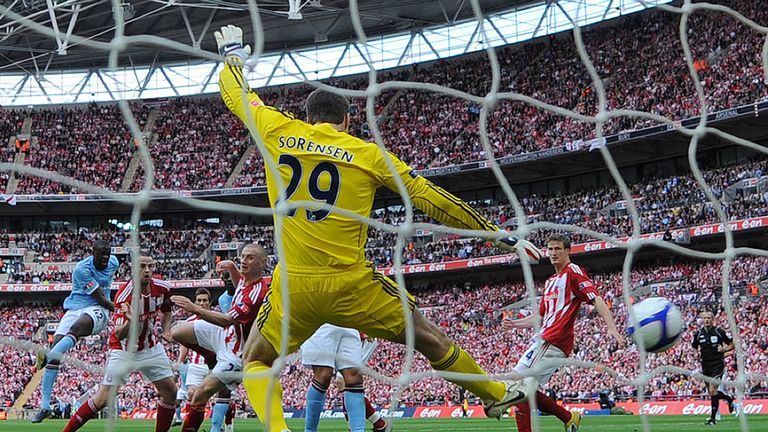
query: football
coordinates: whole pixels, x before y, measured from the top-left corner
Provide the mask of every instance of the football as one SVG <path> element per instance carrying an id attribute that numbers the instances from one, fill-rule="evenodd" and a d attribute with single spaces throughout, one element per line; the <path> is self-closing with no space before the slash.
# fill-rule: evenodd
<path id="1" fill-rule="evenodd" d="M 629 314 L 628 321 L 628 332 L 631 336 L 637 333 L 637 340 L 643 344 L 646 351 L 656 353 L 665 351 L 673 346 L 679 341 L 683 327 L 683 322 L 681 312 L 673 303 L 662 297 L 651 297 L 632 306 L 634 314 Z M 639 324 L 633 323 L 636 318 Z"/>

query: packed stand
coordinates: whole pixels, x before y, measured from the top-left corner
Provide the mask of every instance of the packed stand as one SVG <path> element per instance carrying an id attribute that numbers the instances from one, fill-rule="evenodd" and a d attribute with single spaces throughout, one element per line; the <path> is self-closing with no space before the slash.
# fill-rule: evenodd
<path id="1" fill-rule="evenodd" d="M 17 149 L 10 139 L 22 131 L 22 127 L 24 120 L 28 114 L 25 110 L 6 110 L 0 109 L 0 162 L 5 163 L 12 163 L 17 153 Z M 0 193 L 6 194 L 8 181 L 11 174 L 7 171 L 2 171 L 0 174 Z"/>
<path id="2" fill-rule="evenodd" d="M 134 139 L 119 108 L 115 105 L 101 105 L 91 104 L 84 108 L 64 108 L 35 110 L 32 114 L 32 135 L 38 139 L 38 145 L 32 148 L 25 161 L 25 165 L 55 172 L 112 191 L 119 191 L 121 185 L 135 148 Z M 84 192 L 70 186 L 54 182 L 42 177 L 24 176 L 19 182 L 17 194 L 60 194 Z M 139 127 L 143 128 L 148 116 L 149 110 L 146 106 L 135 104 L 130 106 Z"/>
<path id="3" fill-rule="evenodd" d="M 169 190 L 191 190 L 223 188 L 229 176 L 242 156 L 247 146 L 247 132 L 239 119 L 229 113 L 224 104 L 219 100 L 207 99 L 175 99 L 159 109 L 154 125 L 155 140 L 150 141 L 150 151 L 154 164 L 154 188 Z M 142 163 L 132 186 L 132 190 L 140 190 L 145 182 L 145 168 Z"/>
<path id="4" fill-rule="evenodd" d="M 49 320 L 57 320 L 61 313 L 60 308 L 52 307 L 45 305 L 37 305 L 5 304 L 0 307 L 0 320 L 3 324 L 0 328 L 0 335 L 13 338 L 20 342 L 28 342 L 33 341 L 39 329 Z M 21 393 L 35 372 L 35 354 L 10 345 L 0 345 L 0 360 L 4 367 L 0 369 L 0 403 L 4 406 L 11 406 L 15 400 Z"/>
<path id="5" fill-rule="evenodd" d="M 503 316 L 515 316 L 528 308 L 526 286 L 517 281 L 501 281 L 474 286 L 458 284 L 431 287 L 415 293 L 423 312 L 461 346 L 471 353 L 489 373 L 507 373 L 523 352 L 533 334 L 531 330 L 503 331 L 498 327 Z M 684 313 L 689 329 L 677 347 L 665 353 L 648 356 L 647 367 L 674 365 L 693 371 L 700 367 L 697 354 L 690 349 L 690 337 L 696 327 L 697 314 L 701 306 L 717 307 L 720 303 L 722 262 L 673 262 L 638 263 L 630 275 L 630 294 L 639 297 L 659 295 L 672 299 Z M 743 257 L 736 260 L 730 282 L 736 317 L 746 357 L 746 372 L 768 373 L 768 346 L 764 342 L 768 333 L 768 301 L 762 297 L 755 297 L 743 287 L 768 277 L 768 257 Z M 587 310 L 576 324 L 577 343 L 573 359 L 603 363 L 628 378 L 635 378 L 637 371 L 638 353 L 633 344 L 622 350 L 606 345 L 604 326 L 593 310 Z M 567 402 L 595 400 L 597 391 L 608 390 L 618 399 L 636 398 L 633 388 L 623 385 L 610 376 L 595 369 L 574 368 L 567 366 L 550 380 L 548 387 Z M 2 333 L 29 340 L 45 321 L 59 319 L 59 307 L 36 307 L 13 305 L 0 309 L 4 322 L 11 323 Z M 404 405 L 458 403 L 457 387 L 442 380 L 430 378 L 413 381 L 401 396 Z M 664 374 L 653 378 L 645 390 L 646 396 L 658 399 L 689 399 L 702 396 L 703 384 L 680 374 Z M 100 373 L 64 366 L 57 382 L 55 396 L 64 403 L 94 388 L 100 379 Z M 311 373 L 294 359 L 282 373 L 286 406 L 303 407 Z M 612 308 L 620 329 L 625 326 L 626 309 L 622 301 L 621 273 L 610 272 L 591 275 L 607 304 Z M 7 387 L 5 397 L 15 397 L 32 375 L 33 356 L 7 347 L 1 356 L 21 356 L 21 362 L 4 362 L 12 367 L 5 371 Z M 402 373 L 404 347 L 382 341 L 367 366 L 391 378 Z M 119 409 L 129 411 L 136 407 L 151 408 L 156 398 L 151 386 L 137 379 L 122 389 L 118 397 Z M 104 339 L 109 332 L 83 340 L 70 352 L 78 359 L 101 368 L 105 358 Z M 367 394 L 378 406 L 388 406 L 393 390 L 391 384 L 367 378 Z M 417 353 L 413 371 L 429 371 L 428 362 Z M 329 392 L 329 405 L 341 404 L 334 390 Z M 29 402 L 33 407 L 40 401 L 37 390 Z M 177 355 L 176 347 L 166 346 L 174 359 Z M 760 382 L 751 382 L 750 387 L 759 390 Z M 722 313 L 718 325 L 727 327 Z M 604 383 L 595 389 L 594 382 Z M 184 318 L 177 312 L 176 320 Z"/>

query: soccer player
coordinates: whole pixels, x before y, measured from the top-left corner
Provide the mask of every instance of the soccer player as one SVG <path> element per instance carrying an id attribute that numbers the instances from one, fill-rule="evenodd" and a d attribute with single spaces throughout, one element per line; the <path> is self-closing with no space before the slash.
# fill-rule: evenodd
<path id="1" fill-rule="evenodd" d="M 184 383 L 186 389 L 185 400 L 191 401 L 197 388 L 210 371 L 202 355 L 182 345 L 180 348 L 179 363 L 189 359 L 186 377 Z M 212 424 L 210 432 L 220 432 L 227 416 L 228 412 L 234 405 L 230 404 L 230 394 L 228 390 L 224 389 L 220 393 L 213 408 L 211 418 Z M 211 295 L 210 291 L 204 288 L 198 288 L 195 293 L 195 304 L 201 308 L 207 310 L 211 310 Z M 199 319 L 195 314 L 187 318 L 186 322 L 192 322 Z"/>
<path id="2" fill-rule="evenodd" d="M 338 371 L 342 378 L 341 383 L 337 384 L 339 389 L 343 394 L 343 403 L 347 413 L 351 432 L 364 432 L 365 420 L 377 414 L 368 400 L 364 398 L 363 377 L 360 369 L 373 350 L 367 350 L 370 354 L 364 358 L 360 332 L 356 330 L 327 324 L 323 324 L 301 347 L 302 364 L 312 368 L 313 380 L 307 392 L 305 432 L 317 432 L 321 412 L 325 403 L 326 393 L 334 374 Z M 374 432 L 387 432 L 390 426 L 378 415 L 372 422 Z"/>
<path id="3" fill-rule="evenodd" d="M 582 303 L 586 302 L 592 304 L 606 325 L 608 334 L 622 347 L 625 343 L 616 326 L 610 311 L 583 268 L 570 261 L 570 239 L 564 235 L 556 234 L 549 237 L 547 244 L 548 254 L 556 273 L 546 280 L 539 307 L 539 313 L 515 320 L 504 319 L 503 327 L 507 329 L 529 328 L 534 326 L 534 321 L 542 317 L 541 329 L 514 368 L 516 372 L 521 373 L 531 369 L 538 369 L 535 376 L 540 386 L 547 382 L 556 371 L 558 366 L 553 364 L 547 364 L 547 360 L 565 359 L 571 354 L 574 344 L 574 323 Z M 569 412 L 541 391 L 537 391 L 535 396 L 538 407 L 541 411 L 555 416 L 564 423 L 566 432 L 577 432 L 580 425 L 582 415 L 577 412 Z M 531 412 L 529 403 L 518 403 L 515 417 L 518 432 L 531 432 Z"/>
<path id="4" fill-rule="evenodd" d="M 41 388 L 42 397 L 40 409 L 30 422 L 39 423 L 51 416 L 51 397 L 63 354 L 70 350 L 80 338 L 100 333 L 107 325 L 110 312 L 114 311 L 114 304 L 109 298 L 114 274 L 119 266 L 119 260 L 111 254 L 110 244 L 104 240 L 96 240 L 92 247 L 92 255 L 75 264 L 72 275 L 72 291 L 63 304 L 65 313 L 56 329 L 53 348 L 44 356 L 38 356 L 38 370 L 45 365 Z"/>
<path id="5" fill-rule="evenodd" d="M 426 356 L 435 370 L 466 374 L 460 378 L 452 375 L 449 379 L 477 395 L 485 401 L 490 416 L 497 417 L 511 404 L 527 400 L 526 392 L 534 390 L 536 385 L 533 379 L 501 381 L 491 380 L 469 354 L 457 346 L 435 325 L 422 316 L 412 295 L 406 294 L 404 308 L 396 284 L 365 261 L 364 249 L 368 227 L 356 217 L 369 217 L 375 193 L 382 186 L 394 191 L 402 184 L 415 205 L 433 218 L 452 227 L 486 231 L 498 247 L 539 258 L 541 252 L 528 242 L 507 237 L 498 239 L 500 229 L 461 200 L 422 177 L 393 154 L 348 134 L 350 124 L 349 103 L 345 97 L 319 89 L 311 93 L 306 102 L 307 122 L 267 106 L 248 85 L 242 70 L 248 51 L 242 44 L 242 29 L 229 25 L 214 33 L 219 49 L 226 63 L 220 74 L 219 85 L 223 101 L 264 145 L 270 206 L 279 210 L 274 222 L 282 224 L 283 255 L 273 273 L 273 285 L 257 318 L 258 332 L 252 332 L 243 355 L 246 375 L 243 381 L 252 406 L 268 432 L 289 430 L 283 418 L 282 391 L 279 381 L 266 374 L 282 349 L 292 353 L 324 323 L 358 329 L 372 337 L 405 343 L 406 313 L 412 316 L 416 349 Z M 281 332 L 285 301 L 289 306 L 289 338 L 284 340 Z M 322 204 L 334 205 L 347 213 L 319 208 Z M 288 288 L 288 298 L 283 297 L 283 280 Z M 317 203 L 297 207 L 297 201 Z"/>
<path id="6" fill-rule="evenodd" d="M 240 270 L 232 261 L 226 260 L 217 264 L 217 272 L 228 271 L 237 286 L 233 300 L 233 306 L 225 313 L 202 309 L 184 296 L 173 296 L 172 299 L 175 304 L 198 317 L 195 321 L 175 326 L 172 333 L 174 340 L 203 356 L 206 363 L 212 370 L 197 388 L 187 407 L 187 415 L 181 428 L 183 432 L 197 431 L 204 420 L 206 402 L 217 392 L 227 387 L 230 391 L 235 389 L 240 380 L 235 374 L 242 370 L 242 348 L 250 332 L 254 321 L 267 293 L 268 288 L 262 277 L 266 265 L 267 255 L 263 248 L 256 244 L 248 244 L 243 247 L 240 254 L 241 264 Z M 220 397 L 219 403 L 225 403 L 229 407 L 229 401 L 223 402 Z"/>
<path id="7" fill-rule="evenodd" d="M 702 375 L 716 379 L 723 379 L 725 368 L 724 356 L 735 349 L 732 339 L 723 328 L 714 326 L 714 312 L 705 309 L 700 315 L 703 326 L 695 333 L 692 343 L 693 348 L 700 352 L 702 367 Z M 720 383 L 708 383 L 707 385 L 711 400 L 711 411 L 710 418 L 703 424 L 708 425 L 715 425 L 720 400 L 726 401 L 730 412 L 739 412 L 734 405 L 734 399 L 719 389 Z"/>
<path id="8" fill-rule="evenodd" d="M 153 383 L 159 394 L 155 432 L 165 432 L 169 430 L 175 413 L 175 399 L 177 390 L 170 361 L 157 335 L 155 328 L 159 317 L 164 338 L 170 340 L 170 329 L 173 318 L 169 287 L 166 282 L 152 278 L 156 262 L 149 256 L 143 254 L 139 257 L 140 263 L 140 286 L 137 290 L 131 280 L 118 291 L 115 300 L 114 328 L 109 339 L 110 350 L 103 380 L 96 394 L 85 402 L 70 419 L 62 432 L 73 432 L 79 429 L 107 405 L 109 396 L 113 386 L 120 386 L 126 384 L 129 371 L 140 371 L 144 378 Z M 129 352 L 128 341 L 131 323 L 138 320 L 138 337 L 134 353 Z M 140 296 L 136 310 L 131 307 L 134 294 Z"/>

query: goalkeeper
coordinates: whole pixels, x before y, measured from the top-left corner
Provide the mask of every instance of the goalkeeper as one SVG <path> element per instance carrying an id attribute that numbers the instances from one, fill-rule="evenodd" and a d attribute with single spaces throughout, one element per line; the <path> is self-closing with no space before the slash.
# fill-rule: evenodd
<path id="1" fill-rule="evenodd" d="M 430 216 L 447 225 L 458 228 L 487 231 L 499 249 L 527 254 L 536 261 L 542 253 L 528 241 L 500 236 L 500 229 L 463 201 L 418 175 L 395 155 L 383 151 L 375 144 L 360 140 L 346 133 L 350 125 L 349 104 L 345 97 L 317 89 L 306 100 L 307 118 L 304 122 L 265 104 L 247 84 L 242 68 L 250 49 L 242 45 L 242 29 L 229 25 L 215 33 L 219 49 L 225 60 L 219 83 L 222 98 L 229 109 L 241 119 L 264 145 L 264 158 L 272 161 L 278 170 L 266 169 L 269 202 L 273 208 L 278 207 L 280 197 L 288 203 L 299 201 L 318 203 L 314 207 L 290 209 L 282 219 L 283 256 L 274 271 L 273 285 L 257 317 L 258 332 L 251 332 L 243 353 L 244 382 L 251 404 L 268 431 L 287 431 L 282 409 L 282 390 L 279 379 L 270 379 L 267 372 L 284 346 L 292 353 L 324 323 L 359 329 L 372 337 L 406 343 L 406 315 L 396 284 L 365 261 L 364 249 L 368 226 L 355 218 L 319 207 L 324 204 L 333 205 L 362 217 L 370 214 L 376 190 L 382 186 L 398 192 L 396 177 L 402 181 L 413 203 Z M 430 362 L 433 369 L 467 375 L 448 378 L 483 399 L 488 416 L 498 417 L 511 405 L 523 402 L 537 387 L 534 379 L 493 381 L 467 352 L 455 345 L 442 331 L 419 312 L 414 297 L 407 293 L 407 313 L 411 314 L 416 347 Z M 280 332 L 285 299 L 289 305 L 289 337 L 284 341 Z M 358 392 L 359 398 L 347 410 L 363 410 L 363 392 Z M 284 299 L 281 290 L 282 282 L 287 282 L 289 297 Z M 390 170 L 387 159 L 396 169 Z"/>

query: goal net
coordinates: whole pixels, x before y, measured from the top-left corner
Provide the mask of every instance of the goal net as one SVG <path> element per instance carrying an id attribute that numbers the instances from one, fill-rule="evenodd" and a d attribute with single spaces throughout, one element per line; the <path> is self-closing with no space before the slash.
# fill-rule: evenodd
<path id="1" fill-rule="evenodd" d="M 630 343 L 625 349 L 635 364 L 631 367 L 609 360 L 619 356 L 580 355 L 558 362 L 566 370 L 594 369 L 606 384 L 634 387 L 640 406 L 647 398 L 646 391 L 655 378 L 678 375 L 709 382 L 722 382 L 736 391 L 739 400 L 752 383 L 768 380 L 766 376 L 750 371 L 730 289 L 731 274 L 738 259 L 751 256 L 768 257 L 768 251 L 736 246 L 728 213 L 719 194 L 700 169 L 699 148 L 704 137 L 712 137 L 768 155 L 765 147 L 711 125 L 713 112 L 729 107 L 720 103 L 723 92 L 742 91 L 718 83 L 728 72 L 716 73 L 706 70 L 706 55 L 722 55 L 710 40 L 713 20 L 727 21 L 739 32 L 751 32 L 766 40 L 764 46 L 750 47 L 753 65 L 765 74 L 759 81 L 742 85 L 763 86 L 768 80 L 768 28 L 726 5 L 686 1 L 656 6 L 657 29 L 669 30 L 660 23 L 674 16 L 678 46 L 666 46 L 669 36 L 647 39 L 647 34 L 629 46 L 647 45 L 660 61 L 677 61 L 684 65 L 684 76 L 663 77 L 658 65 L 635 64 L 633 69 L 612 70 L 601 40 L 585 36 L 580 24 L 579 9 L 569 9 L 566 1 L 547 1 L 548 7 L 556 8 L 574 24 L 569 37 L 552 38 L 545 54 L 529 55 L 532 64 L 516 65 L 514 55 L 487 44 L 483 70 L 479 72 L 483 84 L 470 91 L 459 90 L 442 76 L 435 77 L 440 83 L 430 82 L 429 68 L 415 73 L 417 80 L 382 80 L 394 76 L 374 68 L 357 0 L 350 1 L 350 12 L 360 54 L 371 67 L 360 90 L 351 90 L 348 84 L 311 81 L 299 73 L 295 74 L 311 87 L 322 87 L 352 99 L 359 111 L 354 118 L 364 120 L 366 133 L 381 147 L 418 153 L 423 150 L 400 147 L 384 138 L 376 106 L 381 97 L 400 91 L 415 96 L 406 100 L 424 104 L 461 104 L 472 108 L 473 124 L 444 146 L 425 149 L 439 155 L 434 166 L 448 165 L 457 140 L 477 140 L 473 153 L 491 170 L 514 213 L 514 235 L 539 241 L 551 232 L 568 232 L 586 239 L 601 240 L 626 253 L 620 275 L 621 297 L 616 299 L 613 310 L 620 326 L 626 321 L 634 295 L 633 263 L 639 251 L 653 246 L 682 257 L 722 262 L 719 295 L 735 345 L 737 375 L 716 381 L 697 372 L 657 360 L 663 355 L 648 354 L 640 344 Z M 644 238 L 638 205 L 615 161 L 605 136 L 650 125 L 664 125 L 689 139 L 688 160 L 692 175 L 723 227 L 723 247 L 718 252 L 704 252 L 670 240 Z M 500 167 L 498 158 L 544 146 L 560 133 L 600 154 L 626 207 L 632 231 L 628 238 L 591 229 L 588 224 L 568 224 L 532 219 Z M 400 183 L 399 192 L 404 207 L 403 219 L 391 224 L 377 217 L 362 218 L 373 230 L 391 232 L 393 275 L 400 289 L 404 310 L 408 310 L 403 252 L 418 229 L 464 238 L 479 238 L 483 233 L 450 228 L 425 222 L 414 209 L 412 201 Z M 126 36 L 124 8 L 114 0 L 115 37 L 109 42 L 100 42 L 72 35 L 72 42 L 110 53 L 110 67 L 115 67 L 122 50 L 135 43 L 159 50 L 174 50 L 208 60 L 218 60 L 218 55 L 180 42 L 147 35 Z M 407 343 L 402 353 L 402 370 L 389 374 L 367 367 L 368 380 L 383 383 L 394 407 L 411 385 L 450 374 L 426 370 L 424 360 L 414 351 L 414 338 L 409 317 Z M 154 186 L 161 162 L 144 145 L 136 147 L 145 174 L 141 190 L 134 195 L 118 194 L 115 199 L 132 205 L 130 249 L 138 253 L 141 244 L 138 229 L 145 207 L 158 196 Z M 188 205 L 204 210 L 266 216 L 275 215 L 274 237 L 275 255 L 283 256 L 282 221 L 293 207 L 263 208 L 180 197 Z M 51 171 L 5 162 L 0 169 L 25 176 L 46 178 L 92 194 L 112 195 L 112 191 Z M 677 80 L 665 99 L 636 103 L 636 95 L 621 86 L 624 75 L 645 76 L 644 84 L 650 87 L 668 79 Z M 247 65 L 252 72 L 264 54 L 264 31 L 256 1 L 247 1 L 255 40 L 247 42 L 255 49 Z M 527 66 L 538 75 L 566 71 L 566 76 L 554 74 L 549 79 L 569 88 L 535 88 L 511 71 Z M 541 291 L 527 259 L 520 258 L 527 308 L 537 312 L 537 292 Z M 0 14 L 29 30 L 55 38 L 58 31 L 20 16 L 5 5 L 0 5 Z M 488 40 L 494 30 L 478 0 L 470 0 L 478 28 L 478 41 Z M 127 99 L 117 102 L 133 137 L 139 143 L 145 138 Z M 21 342 L 11 337 L 1 337 L 0 343 L 24 350 L 46 351 L 44 347 Z M 270 373 L 278 380 L 283 367 L 294 359 L 284 350 Z M 103 367 L 65 356 L 64 363 L 93 372 Z M 516 118 L 518 113 L 535 111 L 537 115 L 526 117 L 547 126 L 545 131 Z M 639 413 L 643 431 L 653 430 L 646 411 Z M 513 362 L 493 373 L 495 377 L 510 377 Z M 699 118 L 696 124 L 682 125 L 681 116 Z M 739 417 L 740 430 L 749 430 L 747 416 Z M 295 206 L 317 210 L 317 203 L 299 202 Z M 134 322 L 129 339 L 135 341 L 138 336 L 138 322 Z M 139 281 L 138 262 L 132 262 L 132 278 Z M 266 160 L 264 170 L 277 170 L 274 160 Z M 272 286 L 287 299 L 288 286 Z M 538 416 L 532 416 L 533 430 L 542 429 Z M 257 148 L 264 154 L 263 143 L 256 137 Z M 667 102 L 685 107 L 668 110 Z M 407 137 L 418 143 L 418 131 Z M 594 382 L 595 390 L 609 386 Z M 291 329 L 283 327 L 284 341 Z M 344 211 L 324 204 L 323 209 Z M 649 108 L 646 112 L 625 106 Z M 625 23 L 630 27 L 637 22 L 629 19 Z M 106 430 L 115 430 L 111 420 Z M 514 144 L 528 140 L 528 146 Z M 535 411 L 536 401 L 529 401 Z"/>

